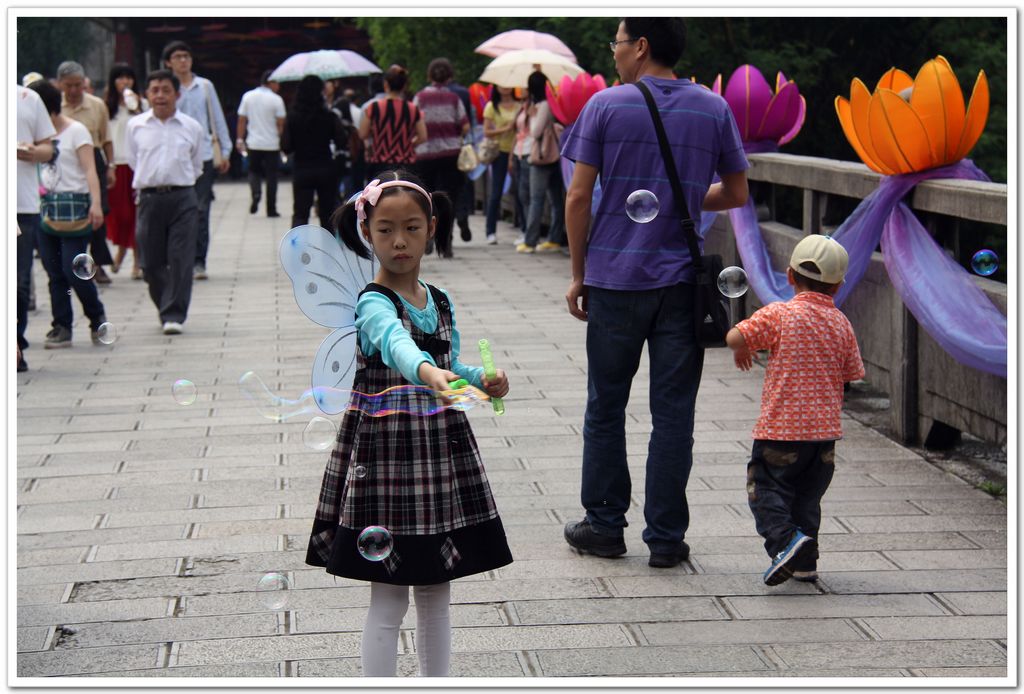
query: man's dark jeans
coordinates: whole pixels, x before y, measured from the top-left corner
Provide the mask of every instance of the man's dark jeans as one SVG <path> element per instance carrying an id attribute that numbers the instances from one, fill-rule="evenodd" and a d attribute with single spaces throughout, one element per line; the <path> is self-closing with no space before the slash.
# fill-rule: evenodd
<path id="1" fill-rule="evenodd" d="M 28 307 L 30 294 L 31 276 L 36 235 L 39 228 L 40 214 L 17 214 L 17 223 L 22 233 L 17 239 L 17 341 L 20 348 L 24 350 L 28 347 L 28 343 L 24 336 L 27 325 Z"/>
<path id="2" fill-rule="evenodd" d="M 501 151 L 496 159 L 490 164 L 491 182 L 487 205 L 486 224 L 485 228 L 487 237 L 496 234 L 496 227 L 501 214 L 501 202 L 505 180 L 508 173 L 509 154 Z"/>
<path id="3" fill-rule="evenodd" d="M 755 440 L 752 447 L 751 458 L 747 468 L 747 482 L 748 504 L 754 516 L 757 532 L 765 539 L 764 546 L 769 556 L 773 557 L 788 544 L 797 528 L 810 537 L 817 539 L 821 518 L 820 502 L 832 479 L 834 471 L 834 441 L 816 441 L 812 442 Z"/>
<path id="4" fill-rule="evenodd" d="M 261 187 L 262 179 L 266 179 L 267 194 L 266 199 L 266 210 L 268 214 L 276 213 L 277 190 L 278 180 L 278 171 L 280 163 L 280 150 L 255 150 L 249 149 L 249 165 L 248 180 L 251 192 L 251 198 L 253 202 L 258 202 L 261 197 Z"/>
<path id="5" fill-rule="evenodd" d="M 96 330 L 104 321 L 104 307 L 100 299 L 94 281 L 78 278 L 73 271 L 73 260 L 78 254 L 86 253 L 91 235 L 72 237 L 61 237 L 37 230 L 37 242 L 42 263 L 48 275 L 53 327 L 61 326 L 71 330 L 73 322 L 73 312 L 70 290 L 74 290 L 82 305 L 85 314 L 89 319 L 91 329 Z"/>
<path id="6" fill-rule="evenodd" d="M 639 291 L 620 291 L 588 287 L 587 355 L 588 359 L 588 399 L 585 417 L 581 500 L 593 529 L 600 534 L 621 537 L 630 500 L 631 484 L 626 455 L 625 410 L 645 342 L 648 346 L 650 362 L 650 408 L 653 428 L 647 455 L 643 539 L 652 552 L 675 553 L 688 528 L 689 515 L 685 492 L 692 463 L 694 410 L 705 354 L 695 341 L 693 319 L 694 286 L 682 283 L 668 287 Z"/>
<path id="7" fill-rule="evenodd" d="M 195 263 L 205 265 L 210 242 L 210 232 L 209 225 L 210 213 L 213 196 L 213 187 L 217 174 L 212 159 L 203 162 L 202 173 L 195 183 L 194 187 L 198 203 L 198 216 L 196 242 Z"/>

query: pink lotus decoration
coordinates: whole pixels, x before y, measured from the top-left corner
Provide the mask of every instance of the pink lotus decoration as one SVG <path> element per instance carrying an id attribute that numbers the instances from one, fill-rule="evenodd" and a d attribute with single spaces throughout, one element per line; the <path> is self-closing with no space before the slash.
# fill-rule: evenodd
<path id="1" fill-rule="evenodd" d="M 806 101 L 799 93 L 796 83 L 787 79 L 782 72 L 778 73 L 774 92 L 760 71 L 750 64 L 738 67 L 730 77 L 722 94 L 722 76 L 718 75 L 711 90 L 725 98 L 733 112 L 743 142 L 756 142 L 769 141 L 781 146 L 792 140 L 803 125 L 806 113 Z"/>
<path id="2" fill-rule="evenodd" d="M 594 94 L 607 86 L 602 75 L 592 76 L 585 72 L 573 78 L 563 76 L 556 93 L 549 82 L 546 86 L 546 93 L 548 102 L 555 118 L 565 126 L 573 124 L 577 119 L 586 103 Z"/>

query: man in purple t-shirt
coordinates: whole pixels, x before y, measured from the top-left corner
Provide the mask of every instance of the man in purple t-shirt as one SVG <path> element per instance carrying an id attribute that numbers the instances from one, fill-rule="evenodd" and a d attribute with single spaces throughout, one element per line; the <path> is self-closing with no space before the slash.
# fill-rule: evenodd
<path id="1" fill-rule="evenodd" d="M 747 198 L 746 161 L 737 127 L 725 100 L 704 88 L 674 76 L 672 69 L 683 54 L 686 32 L 682 18 L 623 18 L 611 46 L 622 85 L 598 92 L 587 104 L 566 140 L 562 155 L 577 163 L 566 201 L 566 224 L 572 260 L 572 281 L 566 296 L 571 315 L 587 322 L 588 398 L 585 417 L 581 496 L 585 519 L 565 525 L 565 541 L 580 551 L 608 557 L 626 553 L 623 535 L 631 489 L 626 453 L 625 409 L 645 341 L 650 353 L 650 407 L 653 427 L 647 456 L 643 540 L 650 549 L 649 566 L 670 568 L 689 558 L 689 547 L 683 540 L 690 519 L 685 493 L 692 462 L 694 408 L 703 366 L 703 349 L 695 342 L 693 270 L 687 243 L 680 228 L 681 206 L 674 200 L 651 117 L 643 96 L 634 83 L 642 79 L 654 96 L 671 146 L 690 215 L 699 221 L 700 211 L 716 211 L 744 205 Z M 647 223 L 634 223 L 626 213 L 626 198 L 639 188 L 654 192 L 661 204 L 657 216 Z M 603 192 L 591 225 L 591 201 L 598 174 Z M 722 182 L 711 184 L 716 172 Z"/>

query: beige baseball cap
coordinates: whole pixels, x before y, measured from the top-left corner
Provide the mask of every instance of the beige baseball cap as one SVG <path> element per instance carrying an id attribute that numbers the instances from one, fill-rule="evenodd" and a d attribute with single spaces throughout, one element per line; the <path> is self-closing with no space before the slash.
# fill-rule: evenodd
<path id="1" fill-rule="evenodd" d="M 44 76 L 37 72 L 30 72 L 23 76 L 22 81 L 22 86 L 27 87 L 37 81 L 44 80 Z"/>
<path id="2" fill-rule="evenodd" d="M 794 272 L 808 278 L 828 284 L 838 284 L 843 281 L 849 264 L 849 257 L 845 248 L 838 242 L 828 236 L 813 234 L 802 239 L 795 248 L 791 257 L 790 266 Z M 807 261 L 813 262 L 820 271 L 817 272 L 800 266 Z"/>

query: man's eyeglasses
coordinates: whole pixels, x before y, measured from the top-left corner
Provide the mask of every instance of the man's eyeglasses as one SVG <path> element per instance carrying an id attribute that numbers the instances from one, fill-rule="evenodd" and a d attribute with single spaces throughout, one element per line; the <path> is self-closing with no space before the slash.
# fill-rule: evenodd
<path id="1" fill-rule="evenodd" d="M 631 43 L 639 40 L 639 36 L 638 38 L 634 38 L 621 40 L 614 40 L 609 42 L 610 51 L 614 52 L 618 44 L 623 43 Z"/>

